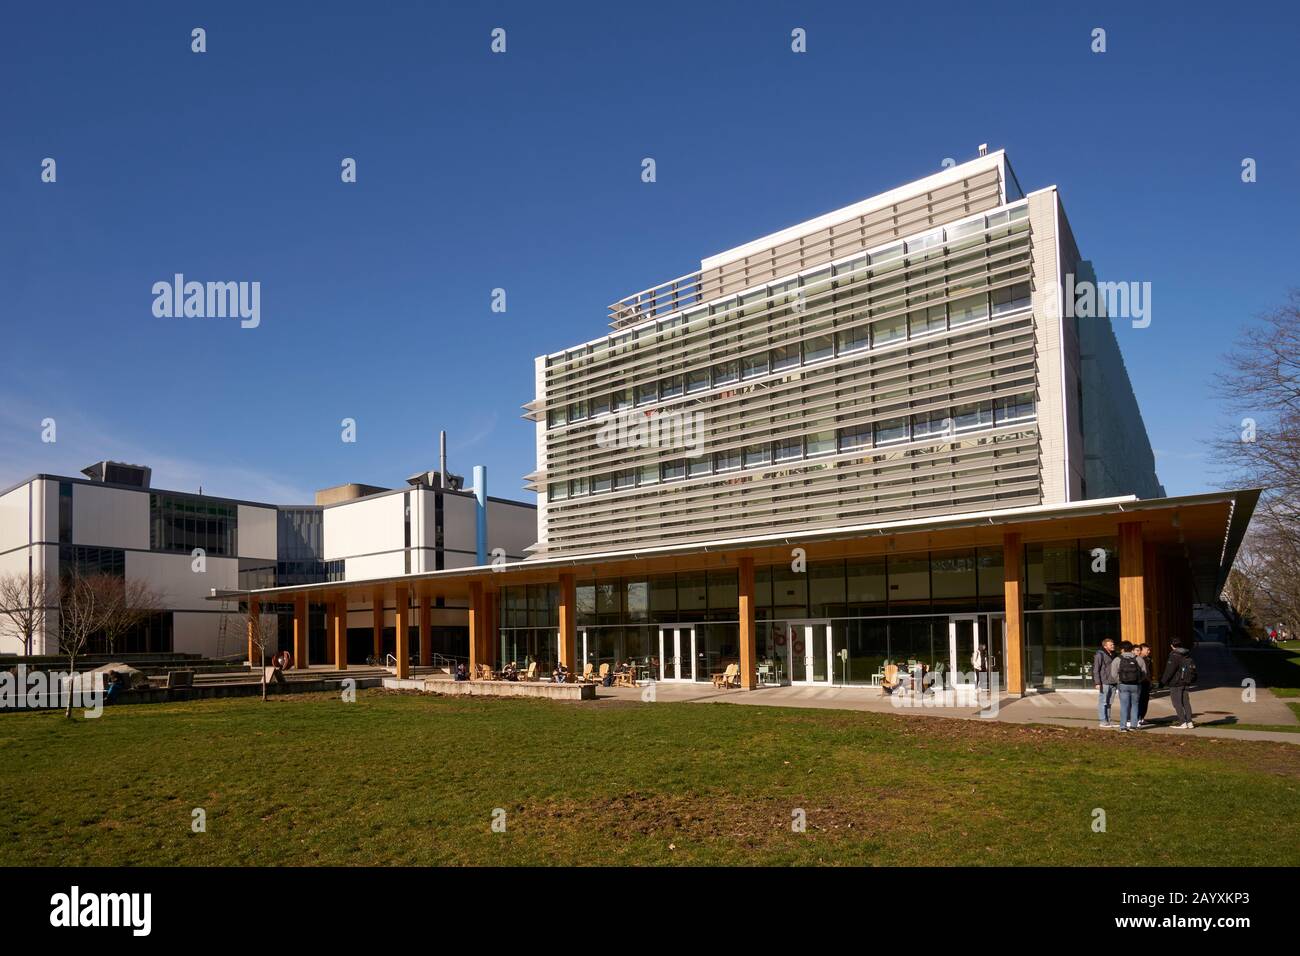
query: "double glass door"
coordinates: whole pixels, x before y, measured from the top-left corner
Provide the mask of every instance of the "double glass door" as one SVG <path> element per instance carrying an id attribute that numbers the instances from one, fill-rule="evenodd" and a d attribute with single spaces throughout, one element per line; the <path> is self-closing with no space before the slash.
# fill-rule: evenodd
<path id="1" fill-rule="evenodd" d="M 962 675 L 962 679 L 955 682 L 960 686 L 974 686 L 970 675 L 981 673 L 1000 673 L 1002 665 L 1002 657 L 1005 652 L 1005 614 L 969 614 L 951 616 L 949 620 L 949 666 L 953 675 Z"/>
<path id="2" fill-rule="evenodd" d="M 831 665 L 831 631 L 828 620 L 774 621 L 771 642 L 782 678 L 796 684 L 828 683 L 832 680 Z"/>
<path id="3" fill-rule="evenodd" d="M 694 625 L 663 625 L 659 631 L 659 679 L 666 681 L 696 681 L 696 637 Z"/>

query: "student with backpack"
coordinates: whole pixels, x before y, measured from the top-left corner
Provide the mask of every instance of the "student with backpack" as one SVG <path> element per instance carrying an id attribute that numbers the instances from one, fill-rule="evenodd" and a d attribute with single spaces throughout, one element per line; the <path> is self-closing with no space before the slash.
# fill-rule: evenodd
<path id="1" fill-rule="evenodd" d="M 1189 648 L 1185 647 L 1181 639 L 1174 639 L 1170 656 L 1162 676 L 1161 684 L 1170 688 L 1170 698 L 1176 714 L 1176 722 L 1173 726 L 1180 729 L 1190 729 L 1194 727 L 1189 692 L 1196 679 L 1196 665 Z"/>
<path id="2" fill-rule="evenodd" d="M 1120 643 L 1120 653 L 1111 663 L 1111 676 L 1114 683 L 1118 686 L 1120 703 L 1120 732 L 1137 729 L 1139 702 L 1142 683 L 1147 673 L 1146 662 L 1135 653 L 1134 645 L 1127 640 Z"/>

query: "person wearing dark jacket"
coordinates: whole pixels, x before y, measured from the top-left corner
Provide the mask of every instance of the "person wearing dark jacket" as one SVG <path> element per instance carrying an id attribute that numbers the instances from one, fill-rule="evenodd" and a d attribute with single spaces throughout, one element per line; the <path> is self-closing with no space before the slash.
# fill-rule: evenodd
<path id="1" fill-rule="evenodd" d="M 1196 681 L 1196 672 L 1195 663 L 1190 651 L 1179 639 L 1173 641 L 1170 657 L 1165 667 L 1160 683 L 1170 688 L 1170 697 L 1176 716 L 1175 728 L 1190 729 L 1194 727 L 1189 693 L 1190 687 Z"/>
<path id="2" fill-rule="evenodd" d="M 1098 705 L 1098 713 L 1099 725 L 1104 728 L 1110 728 L 1116 726 L 1110 720 L 1110 707 L 1112 698 L 1116 692 L 1116 684 L 1111 675 L 1111 663 L 1114 659 L 1115 642 L 1110 638 L 1105 638 L 1094 656 L 1092 671 L 1095 689 L 1099 692 Z"/>

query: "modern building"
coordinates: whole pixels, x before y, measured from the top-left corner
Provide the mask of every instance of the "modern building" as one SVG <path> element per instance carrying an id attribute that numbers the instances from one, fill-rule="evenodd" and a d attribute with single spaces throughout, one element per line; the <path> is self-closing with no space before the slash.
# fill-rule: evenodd
<path id="1" fill-rule="evenodd" d="M 603 335 L 535 360 L 536 397 L 525 409 L 536 425 L 536 526 L 526 560 L 503 564 L 367 567 L 365 580 L 245 582 L 210 598 L 267 610 L 290 607 L 297 661 L 316 659 L 308 644 L 314 615 L 325 614 L 328 658 L 350 658 L 356 616 L 369 614 L 377 641 L 391 607 L 398 674 L 405 675 L 416 644 L 425 660 L 437 605 L 465 604 L 470 664 L 539 661 L 543 668 L 632 661 L 652 680 L 702 681 L 734 662 L 747 689 L 766 683 L 871 684 L 885 661 L 921 662 L 970 682 L 974 672 L 994 673 L 1009 693 L 1089 687 L 1092 650 L 1105 635 L 1154 645 L 1158 663 L 1172 637 L 1193 638 L 1192 603 L 1217 598 L 1259 494 L 1249 490 L 1166 498 L 1110 319 L 1075 319 L 1064 292 L 1094 275 L 1071 230 L 1056 186 L 1024 193 L 1003 152 L 978 158 L 704 259 L 697 271 L 613 303 Z"/>
<path id="2" fill-rule="evenodd" d="M 114 649 L 128 652 L 171 651 L 223 656 L 243 652 L 247 645 L 236 602 L 213 603 L 211 592 L 327 582 L 351 582 L 476 565 L 481 545 L 487 555 L 497 548 L 505 560 L 519 560 L 534 539 L 534 506 L 486 496 L 483 507 L 488 537 L 480 543 L 479 502 L 453 475 L 443 487 L 438 470 L 416 474 L 400 489 L 354 484 L 321 490 L 312 505 L 277 505 L 152 488 L 149 467 L 102 461 L 83 470 L 83 477 L 37 475 L 0 493 L 0 575 L 38 573 L 53 582 L 70 568 L 106 572 L 149 583 L 162 597 L 164 608 Z M 432 608 L 432 650 L 461 657 L 467 652 L 466 606 L 453 600 Z M 392 613 L 386 618 L 378 650 L 373 641 L 373 615 L 368 609 L 364 621 L 359 615 L 345 657 L 355 662 L 393 651 Z M 57 608 L 50 607 L 47 625 L 34 641 L 33 653 L 57 653 Z M 324 619 L 317 611 L 309 622 L 309 659 L 325 661 Z M 282 646 L 292 648 L 292 608 L 267 608 L 280 613 Z M 24 649 L 15 635 L 0 632 L 0 653 L 18 653 Z"/>

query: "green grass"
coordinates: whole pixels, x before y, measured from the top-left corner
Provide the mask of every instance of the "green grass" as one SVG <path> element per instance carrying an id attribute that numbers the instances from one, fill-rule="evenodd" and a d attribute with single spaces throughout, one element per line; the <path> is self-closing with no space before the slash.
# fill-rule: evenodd
<path id="1" fill-rule="evenodd" d="M 719 704 L 604 702 L 589 704 L 362 692 L 354 704 L 327 695 L 112 707 L 97 721 L 34 713 L 0 715 L 0 864 L 79 865 L 504 864 L 987 864 L 1298 865 L 1300 856 L 1300 747 L 1280 743 L 1130 734 L 898 715 Z M 206 809 L 207 833 L 191 832 L 191 810 Z M 493 808 L 506 810 L 506 833 L 490 832 Z M 1107 833 L 1091 831 L 1094 807 L 1107 811 Z M 791 832 L 793 809 L 807 812 L 807 833 Z"/>
<path id="2" fill-rule="evenodd" d="M 1290 641 L 1272 646 L 1234 649 L 1237 659 L 1247 670 L 1260 686 L 1267 687 L 1278 697 L 1300 697 L 1300 641 Z"/>

